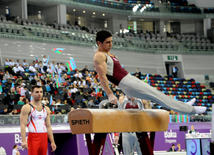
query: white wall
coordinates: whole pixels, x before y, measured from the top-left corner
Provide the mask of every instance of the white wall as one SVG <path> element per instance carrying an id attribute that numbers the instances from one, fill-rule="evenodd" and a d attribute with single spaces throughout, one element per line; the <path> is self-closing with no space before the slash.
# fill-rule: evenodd
<path id="1" fill-rule="evenodd" d="M 213 8 L 214 6 L 214 0 L 188 0 L 189 5 L 190 4 L 194 4 L 199 7 L 204 7 Z"/>
<path id="2" fill-rule="evenodd" d="M 195 23 L 193 21 L 189 20 L 190 21 L 184 21 L 180 22 L 180 29 L 181 33 L 195 33 Z"/>

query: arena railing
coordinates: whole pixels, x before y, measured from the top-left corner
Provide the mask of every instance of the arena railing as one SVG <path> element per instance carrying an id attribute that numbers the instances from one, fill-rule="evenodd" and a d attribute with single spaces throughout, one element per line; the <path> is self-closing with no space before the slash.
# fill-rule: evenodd
<path id="1" fill-rule="evenodd" d="M 211 115 L 199 115 L 189 116 L 189 118 L 185 115 L 170 115 L 171 120 L 168 121 L 171 122 L 183 123 L 188 122 L 211 122 Z M 0 126 L 9 125 L 19 125 L 20 123 L 20 115 L 0 115 Z M 49 116 L 51 117 L 50 118 L 51 124 L 68 123 L 68 114 L 61 114 L 59 115 L 53 114 Z"/>
<path id="2" fill-rule="evenodd" d="M 140 9 L 144 7 L 149 7 L 150 4 L 140 4 L 140 6 L 135 13 L 132 9 L 136 4 L 134 4 L 119 2 L 96 0 L 97 1 L 89 0 L 37 0 L 41 2 L 45 1 L 58 4 L 72 5 L 74 7 L 86 7 L 89 9 L 97 10 L 107 12 L 116 13 L 124 15 L 135 16 L 140 16 L 141 18 L 146 17 L 154 17 L 156 18 L 161 17 L 180 18 L 192 18 L 197 19 L 210 18 L 214 18 L 214 13 L 208 13 L 205 11 L 203 11 L 207 8 L 195 7 L 199 9 L 201 13 L 194 13 L 194 11 L 190 11 L 185 13 L 185 11 L 175 12 L 177 11 L 171 11 L 171 7 L 174 8 L 180 6 L 175 6 L 167 5 L 167 9 L 165 4 L 158 4 L 158 6 L 153 6 L 159 8 L 159 12 L 154 12 L 149 9 L 145 9 L 141 13 Z M 192 7 L 188 7 L 182 6 L 182 10 L 186 8 L 190 8 Z"/>

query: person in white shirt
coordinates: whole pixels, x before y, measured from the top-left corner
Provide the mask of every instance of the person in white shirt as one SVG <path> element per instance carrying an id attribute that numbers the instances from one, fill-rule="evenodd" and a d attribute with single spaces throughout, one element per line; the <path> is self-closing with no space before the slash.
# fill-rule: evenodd
<path id="1" fill-rule="evenodd" d="M 20 72 L 18 67 L 16 63 L 14 67 L 13 66 L 13 71 L 15 75 L 20 75 Z"/>
<path id="2" fill-rule="evenodd" d="M 64 65 L 65 64 L 61 62 L 60 64 L 61 70 L 62 68 L 62 73 L 67 73 L 67 71 Z"/>
<path id="3" fill-rule="evenodd" d="M 13 67 L 15 63 L 14 64 L 13 59 L 10 59 L 9 64 L 11 68 Z"/>
<path id="4" fill-rule="evenodd" d="M 24 58 L 23 62 L 22 66 L 23 64 L 23 68 L 28 68 L 29 66 L 29 65 L 26 61 Z"/>
<path id="5" fill-rule="evenodd" d="M 78 70 L 77 70 L 75 75 L 74 73 L 74 77 L 79 78 L 81 79 L 83 76 L 81 72 L 80 74 Z"/>
<path id="6" fill-rule="evenodd" d="M 43 60 L 43 69 L 45 73 L 47 69 L 47 60 L 46 55 L 44 55 Z"/>
<path id="7" fill-rule="evenodd" d="M 32 62 L 29 68 L 30 71 L 34 73 L 36 73 L 37 72 L 35 68 L 34 69 L 33 64 Z"/>
<path id="8" fill-rule="evenodd" d="M 10 63 L 8 59 L 6 57 L 4 65 L 5 69 L 5 71 L 8 71 L 11 75 L 12 73 L 12 66 L 11 68 Z"/>
<path id="9" fill-rule="evenodd" d="M 59 74 L 63 73 L 62 72 L 61 66 L 58 66 L 57 73 Z"/>
<path id="10" fill-rule="evenodd" d="M 18 68 L 20 72 L 23 72 L 24 74 L 25 71 L 21 64 L 19 64 Z"/>
<path id="11" fill-rule="evenodd" d="M 18 149 L 18 146 L 16 145 L 13 146 L 12 155 L 20 155 L 20 153 Z"/>
<path id="12" fill-rule="evenodd" d="M 80 87 L 81 83 L 81 82 L 79 78 L 78 78 L 73 82 L 76 86 L 77 83 Z"/>
<path id="13" fill-rule="evenodd" d="M 25 97 L 26 88 L 25 90 L 24 86 L 25 88 L 25 83 L 22 83 L 21 86 L 20 91 L 20 95 L 23 97 Z"/>
<path id="14" fill-rule="evenodd" d="M 18 60 L 14 63 L 18 65 L 16 66 L 19 66 L 19 59 L 16 59 Z"/>
<path id="15" fill-rule="evenodd" d="M 4 66 L 10 66 L 10 65 L 9 61 L 6 57 Z"/>
<path id="16" fill-rule="evenodd" d="M 39 68 L 39 63 L 36 63 L 36 61 L 34 67 L 37 71 Z"/>
<path id="17" fill-rule="evenodd" d="M 50 65 L 47 70 L 46 73 L 47 71 L 50 75 L 52 73 L 52 69 L 51 65 Z"/>

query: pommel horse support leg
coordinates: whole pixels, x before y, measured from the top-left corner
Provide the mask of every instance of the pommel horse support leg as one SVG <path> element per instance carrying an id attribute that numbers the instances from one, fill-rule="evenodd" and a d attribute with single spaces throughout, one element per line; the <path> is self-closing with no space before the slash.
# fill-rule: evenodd
<path id="1" fill-rule="evenodd" d="M 69 113 L 69 122 L 72 134 L 85 134 L 86 136 L 87 143 L 89 155 L 102 155 L 103 150 L 107 133 L 122 132 L 136 132 L 139 139 L 141 150 L 144 155 L 153 155 L 154 142 L 155 132 L 158 131 L 165 131 L 168 129 L 168 125 L 169 115 L 167 111 L 163 110 L 156 110 L 146 109 L 142 111 L 138 110 L 130 109 L 126 110 L 108 109 L 77 109 L 79 110 L 74 110 Z M 92 142 L 90 137 L 90 133 L 95 133 L 94 141 Z M 148 137 L 147 132 L 151 132 L 150 139 Z"/>

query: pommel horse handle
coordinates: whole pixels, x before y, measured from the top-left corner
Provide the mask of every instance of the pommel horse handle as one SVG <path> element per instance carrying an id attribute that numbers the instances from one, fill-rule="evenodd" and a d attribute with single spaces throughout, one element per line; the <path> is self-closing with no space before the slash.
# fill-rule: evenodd
<path id="1" fill-rule="evenodd" d="M 77 109 L 79 110 L 74 110 L 69 113 L 69 122 L 72 134 L 86 134 L 86 139 L 88 136 L 87 142 L 90 155 L 101 155 L 104 147 L 105 140 L 106 136 L 106 133 L 123 132 L 137 132 L 138 138 L 139 137 L 145 138 L 145 140 L 140 140 L 141 150 L 143 147 L 142 153 L 144 154 L 145 150 L 147 150 L 146 155 L 153 155 L 154 134 L 150 134 L 150 140 L 148 137 L 147 132 L 166 131 L 168 128 L 169 113 L 167 111 L 163 110 L 156 109 L 152 110 L 153 109 L 138 110 L 130 109 L 126 110 L 108 109 Z M 95 138 L 93 144 L 90 140 L 90 133 L 95 133 Z M 147 143 L 148 147 L 146 149 L 144 145 Z M 144 132 L 142 133 L 138 133 L 139 132 Z"/>

